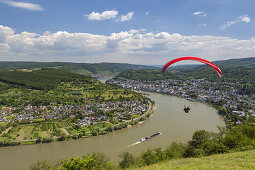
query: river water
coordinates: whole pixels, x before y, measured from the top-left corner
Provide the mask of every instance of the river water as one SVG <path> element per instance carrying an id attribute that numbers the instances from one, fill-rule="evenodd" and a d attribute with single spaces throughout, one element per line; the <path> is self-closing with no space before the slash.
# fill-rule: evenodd
<path id="1" fill-rule="evenodd" d="M 46 144 L 41 144 L 5 147 L 0 148 L 0 170 L 10 170 L 28 168 L 33 163 L 37 161 L 48 160 L 59 160 L 65 158 L 69 158 L 73 156 L 79 156 L 96 151 L 103 152 L 107 154 L 111 161 L 116 162 L 120 161 L 119 154 L 122 152 L 129 152 L 133 154 L 138 154 L 150 147 L 152 148 L 157 147 L 166 147 L 172 142 L 182 142 L 184 143 L 191 139 L 193 133 L 197 130 L 203 129 L 211 131 L 217 131 L 217 125 L 225 126 L 223 119 L 218 115 L 215 109 L 205 104 L 197 102 L 192 102 L 185 99 L 167 95 L 153 93 L 149 93 L 150 98 L 155 101 L 156 108 L 152 117 L 141 124 L 104 135 L 82 139 L 59 142 L 54 142 Z M 162 132 L 162 135 L 153 138 L 137 145 L 131 145 L 137 142 L 140 138 L 154 134 L 157 132 Z M 183 111 L 184 105 L 190 105 L 191 109 L 188 114 Z"/>

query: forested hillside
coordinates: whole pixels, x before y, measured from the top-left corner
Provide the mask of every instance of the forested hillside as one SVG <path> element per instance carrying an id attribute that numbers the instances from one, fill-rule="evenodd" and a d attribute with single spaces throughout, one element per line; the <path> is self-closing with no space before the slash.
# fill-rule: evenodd
<path id="1" fill-rule="evenodd" d="M 147 69 L 142 69 L 138 70 L 129 70 L 122 72 L 116 76 L 115 75 L 114 79 L 123 78 L 130 79 L 130 80 L 147 81 L 151 81 L 163 79 L 168 79 L 177 77 L 178 76 L 171 72 L 167 72 L 167 74 L 162 74 L 162 73 L 161 69 L 153 69 L 155 70 Z"/>
<path id="2" fill-rule="evenodd" d="M 85 83 L 91 83 L 96 80 L 94 80 L 90 77 L 72 73 L 66 71 L 55 69 L 41 69 L 43 70 L 23 71 L 0 71 L 0 82 L 3 82 L 9 84 L 14 84 L 27 87 L 27 88 L 38 89 L 42 90 L 55 88 L 61 82 L 65 82 L 72 81 L 76 79 L 79 79 Z"/>
<path id="3" fill-rule="evenodd" d="M 226 60 L 214 61 L 215 64 L 221 66 L 221 65 L 226 66 L 233 67 L 244 66 L 246 67 L 251 66 L 255 66 L 255 57 L 248 57 L 250 58 L 246 58 L 232 59 Z"/>
<path id="4" fill-rule="evenodd" d="M 182 72 L 184 75 L 189 76 L 196 78 L 204 78 L 210 80 L 217 78 L 222 81 L 227 81 L 243 83 L 247 83 L 254 82 L 255 80 L 255 76 L 254 78 L 255 72 L 255 58 L 246 58 L 242 59 L 235 59 L 220 61 L 214 62 L 222 71 L 222 78 L 218 78 L 218 76 L 214 70 L 213 72 L 213 69 L 206 65 L 202 65 Z"/>

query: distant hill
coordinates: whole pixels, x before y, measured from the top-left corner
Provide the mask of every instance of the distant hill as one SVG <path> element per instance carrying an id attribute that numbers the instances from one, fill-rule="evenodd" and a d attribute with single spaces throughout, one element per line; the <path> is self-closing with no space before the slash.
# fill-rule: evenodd
<path id="1" fill-rule="evenodd" d="M 142 169 L 154 170 L 175 169 L 254 169 L 255 151 L 255 150 L 251 150 L 251 151 L 240 152 L 224 154 L 209 156 L 198 158 L 188 158 L 173 160 L 171 160 L 159 163 L 150 166 L 139 168 Z"/>
<path id="2" fill-rule="evenodd" d="M 233 67 L 254 67 L 255 65 L 255 57 L 250 57 L 248 58 L 242 58 L 236 59 L 222 60 L 212 62 L 219 66 L 223 66 L 226 67 L 224 66 Z"/>
<path id="3" fill-rule="evenodd" d="M 194 68 L 202 65 L 202 63 L 200 64 L 192 64 L 182 65 L 178 65 L 170 66 L 174 69 L 179 70 L 186 70 L 193 69 Z"/>
<path id="4" fill-rule="evenodd" d="M 4 61 L 0 62 L 0 70 L 14 70 L 25 69 L 46 68 L 54 68 L 66 70 L 71 72 L 78 73 L 84 75 L 90 75 L 94 73 L 116 74 L 117 74 L 123 71 L 131 69 L 150 69 L 157 68 L 152 66 L 139 65 L 123 63 L 78 63 L 58 62 L 19 62 L 21 61 L 15 62 L 2 62 Z"/>
<path id="5" fill-rule="evenodd" d="M 124 78 L 132 80 L 143 81 L 153 81 L 162 79 L 166 79 L 175 78 L 176 76 L 175 74 L 171 72 L 167 72 L 167 74 L 162 74 L 162 73 L 161 69 L 141 69 L 139 70 L 129 70 L 121 72 L 121 73 L 114 77 L 114 79 Z"/>
<path id="6" fill-rule="evenodd" d="M 255 66 L 255 57 L 251 57 L 247 58 L 243 58 L 235 59 L 223 60 L 213 61 L 213 63 L 220 67 L 251 67 Z M 197 64 L 190 64 L 182 65 L 178 65 L 170 66 L 173 68 L 177 70 L 186 70 L 193 69 L 200 66 L 202 66 L 205 64 L 197 62 L 199 63 Z"/>
<path id="7" fill-rule="evenodd" d="M 250 57 L 252 58 L 246 58 L 234 59 L 217 61 L 213 62 L 221 69 L 223 75 L 221 79 L 227 81 L 232 81 L 246 83 L 250 83 L 251 81 L 255 82 L 255 57 Z M 188 76 L 191 76 L 195 78 L 208 78 L 213 79 L 218 78 L 218 76 L 214 70 L 206 65 L 200 65 L 200 66 L 190 69 L 184 71 L 183 73 Z"/>
<path id="8" fill-rule="evenodd" d="M 123 72 L 114 78 L 119 78 L 121 77 L 129 79 L 137 80 L 142 81 L 147 80 L 152 81 L 162 79 L 176 78 L 176 76 L 183 76 L 187 78 L 187 79 L 194 78 L 198 79 L 202 78 L 206 78 L 206 79 L 215 81 L 215 79 L 222 81 L 229 81 L 240 82 L 244 84 L 247 83 L 255 82 L 255 56 L 250 58 L 233 59 L 217 61 L 213 62 L 222 70 L 222 78 L 219 78 L 218 74 L 212 68 L 205 64 L 197 65 L 184 65 L 172 67 L 170 66 L 163 75 L 160 68 L 148 70 L 128 70 Z"/>

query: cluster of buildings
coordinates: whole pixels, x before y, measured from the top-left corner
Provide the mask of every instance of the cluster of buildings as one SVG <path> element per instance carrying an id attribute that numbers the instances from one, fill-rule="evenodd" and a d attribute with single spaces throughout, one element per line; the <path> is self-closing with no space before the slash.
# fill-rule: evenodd
<path id="1" fill-rule="evenodd" d="M 77 115 L 79 116 L 79 120 L 76 125 L 86 126 L 84 125 L 94 124 L 99 121 L 106 121 L 108 118 L 107 112 L 111 113 L 116 119 L 120 119 L 129 114 L 142 114 L 148 109 L 148 105 L 146 102 L 145 104 L 138 100 L 133 101 L 124 101 L 97 103 L 93 103 L 81 105 L 63 105 L 35 106 L 27 105 L 29 106 L 13 107 L 3 107 L 0 111 L 0 122 L 31 122 L 41 120 L 41 119 L 46 120 L 69 118 L 67 117 L 73 118 Z"/>
<path id="2" fill-rule="evenodd" d="M 130 80 L 123 78 L 119 78 L 121 79 L 113 80 L 113 79 L 108 83 L 117 84 L 124 88 L 134 90 L 138 90 L 161 93 L 179 96 L 184 97 L 191 101 L 195 100 L 203 102 L 214 103 L 221 103 L 223 107 L 227 108 L 233 111 L 233 114 L 237 114 L 240 116 L 245 116 L 245 112 L 255 116 L 255 100 L 251 96 L 239 94 L 237 89 L 235 89 L 236 83 L 226 82 L 219 84 L 216 82 L 210 82 L 206 80 L 202 79 L 179 80 L 171 79 L 160 80 L 152 82 L 139 82 L 134 80 Z"/>
<path id="3" fill-rule="evenodd" d="M 83 113 L 84 117 L 76 122 L 75 125 L 80 126 L 86 126 L 92 124 L 94 124 L 98 121 L 107 121 L 108 119 L 107 111 L 108 112 L 112 112 L 114 116 L 113 119 L 118 121 L 123 120 L 125 120 L 128 116 L 133 115 L 143 115 L 149 108 L 148 104 L 145 104 L 140 101 L 136 100 L 137 101 L 122 101 L 101 103 L 102 104 L 97 103 L 93 105 L 94 108 L 98 108 L 99 110 L 103 111 L 104 114 L 99 116 L 91 116 L 91 114 L 84 114 Z"/>

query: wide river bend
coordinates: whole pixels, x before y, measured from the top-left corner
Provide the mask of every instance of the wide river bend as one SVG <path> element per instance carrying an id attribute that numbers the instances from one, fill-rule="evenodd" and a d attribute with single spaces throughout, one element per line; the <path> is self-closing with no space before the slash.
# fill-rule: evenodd
<path id="1" fill-rule="evenodd" d="M 193 133 L 197 130 L 202 129 L 212 131 L 217 131 L 217 126 L 225 126 L 223 119 L 217 114 L 217 110 L 205 104 L 197 102 L 192 102 L 185 99 L 167 95 L 151 93 L 148 97 L 155 101 L 156 108 L 152 117 L 141 124 L 110 133 L 105 135 L 81 139 L 58 142 L 54 142 L 46 144 L 39 144 L 18 146 L 4 147 L 0 147 L 0 170 L 11 170 L 28 168 L 33 163 L 37 161 L 48 160 L 59 160 L 65 158 L 69 158 L 73 156 L 79 156 L 96 151 L 106 153 L 109 157 L 111 161 L 116 162 L 120 160 L 119 153 L 128 151 L 133 154 L 138 154 L 150 147 L 152 148 L 157 147 L 166 147 L 172 142 L 186 142 L 191 139 Z M 157 132 L 162 132 L 163 134 L 139 144 L 135 145 L 132 145 L 144 136 L 149 136 Z M 183 110 L 184 105 L 191 107 L 191 110 L 187 115 Z"/>

